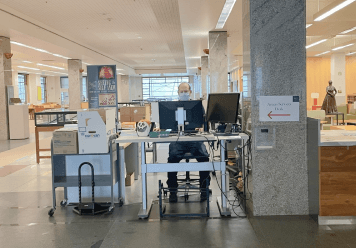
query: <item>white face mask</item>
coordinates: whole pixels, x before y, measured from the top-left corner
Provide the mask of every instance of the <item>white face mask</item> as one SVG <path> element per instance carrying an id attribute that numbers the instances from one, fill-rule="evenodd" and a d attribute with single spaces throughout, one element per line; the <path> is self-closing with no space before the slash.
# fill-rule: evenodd
<path id="1" fill-rule="evenodd" d="M 179 100 L 184 101 L 188 101 L 190 98 L 190 94 L 187 92 L 181 92 L 183 93 L 179 93 Z"/>

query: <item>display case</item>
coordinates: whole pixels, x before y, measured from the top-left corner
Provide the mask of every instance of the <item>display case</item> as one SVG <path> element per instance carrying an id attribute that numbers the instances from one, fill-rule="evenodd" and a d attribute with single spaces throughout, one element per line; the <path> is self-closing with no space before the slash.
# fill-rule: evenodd
<path id="1" fill-rule="evenodd" d="M 35 113 L 35 126 L 38 127 L 59 126 L 63 126 L 66 124 L 77 124 L 77 112 L 76 110 L 56 109 L 51 109 L 53 110 L 48 110 L 40 112 Z"/>

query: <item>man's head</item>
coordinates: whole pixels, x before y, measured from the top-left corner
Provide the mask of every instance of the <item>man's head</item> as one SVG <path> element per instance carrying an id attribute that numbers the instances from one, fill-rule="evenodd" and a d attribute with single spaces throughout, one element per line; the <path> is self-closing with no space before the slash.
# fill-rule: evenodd
<path id="1" fill-rule="evenodd" d="M 179 100 L 186 101 L 190 99 L 190 96 L 192 92 L 191 89 L 190 85 L 187 83 L 181 83 L 178 88 L 178 90 Z"/>

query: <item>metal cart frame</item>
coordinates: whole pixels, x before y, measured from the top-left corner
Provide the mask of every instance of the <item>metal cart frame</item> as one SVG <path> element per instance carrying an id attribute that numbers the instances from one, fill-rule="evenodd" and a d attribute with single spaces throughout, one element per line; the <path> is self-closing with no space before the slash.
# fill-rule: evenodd
<path id="1" fill-rule="evenodd" d="M 51 154 L 52 162 L 51 160 L 52 170 L 52 184 L 53 206 L 48 213 L 51 217 L 56 209 L 56 188 L 60 187 L 64 187 L 64 200 L 61 201 L 60 206 L 67 206 L 67 187 L 78 187 L 78 176 L 66 176 L 66 156 L 72 156 L 95 155 L 99 156 L 104 155 L 110 155 L 110 175 L 94 175 L 95 185 L 98 186 L 111 186 L 111 204 L 108 212 L 112 212 L 114 208 L 114 186 L 120 179 L 120 172 L 118 155 L 117 146 L 115 142 L 116 135 L 112 135 L 109 140 L 108 144 L 109 148 L 109 153 L 99 154 L 53 154 L 53 138 L 51 144 Z M 82 176 L 82 186 L 91 186 L 91 176 Z M 120 207 L 123 203 L 123 196 L 121 195 L 120 184 L 118 182 L 119 191 L 119 201 Z"/>

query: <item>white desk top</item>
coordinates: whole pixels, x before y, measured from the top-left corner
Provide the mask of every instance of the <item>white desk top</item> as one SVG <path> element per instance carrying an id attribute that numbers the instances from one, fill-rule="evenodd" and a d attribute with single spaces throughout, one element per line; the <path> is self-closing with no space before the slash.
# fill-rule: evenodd
<path id="1" fill-rule="evenodd" d="M 319 146 L 356 146 L 356 131 L 340 130 L 321 130 L 320 133 L 320 141 Z"/>
<path id="2" fill-rule="evenodd" d="M 135 137 L 132 132 L 131 135 L 124 135 L 119 137 L 115 142 L 118 143 L 125 143 L 129 142 L 134 143 L 146 142 L 163 143 L 169 143 L 179 141 L 188 141 L 186 142 L 193 141 L 197 142 L 200 141 L 208 141 L 227 140 L 233 140 L 246 139 L 247 135 L 243 134 L 238 135 L 234 136 L 218 136 L 218 137 L 211 134 L 200 134 L 188 136 L 180 136 L 178 141 L 178 136 L 171 136 L 163 138 L 151 138 L 147 136 L 143 137 L 140 137 L 135 134 Z"/>

